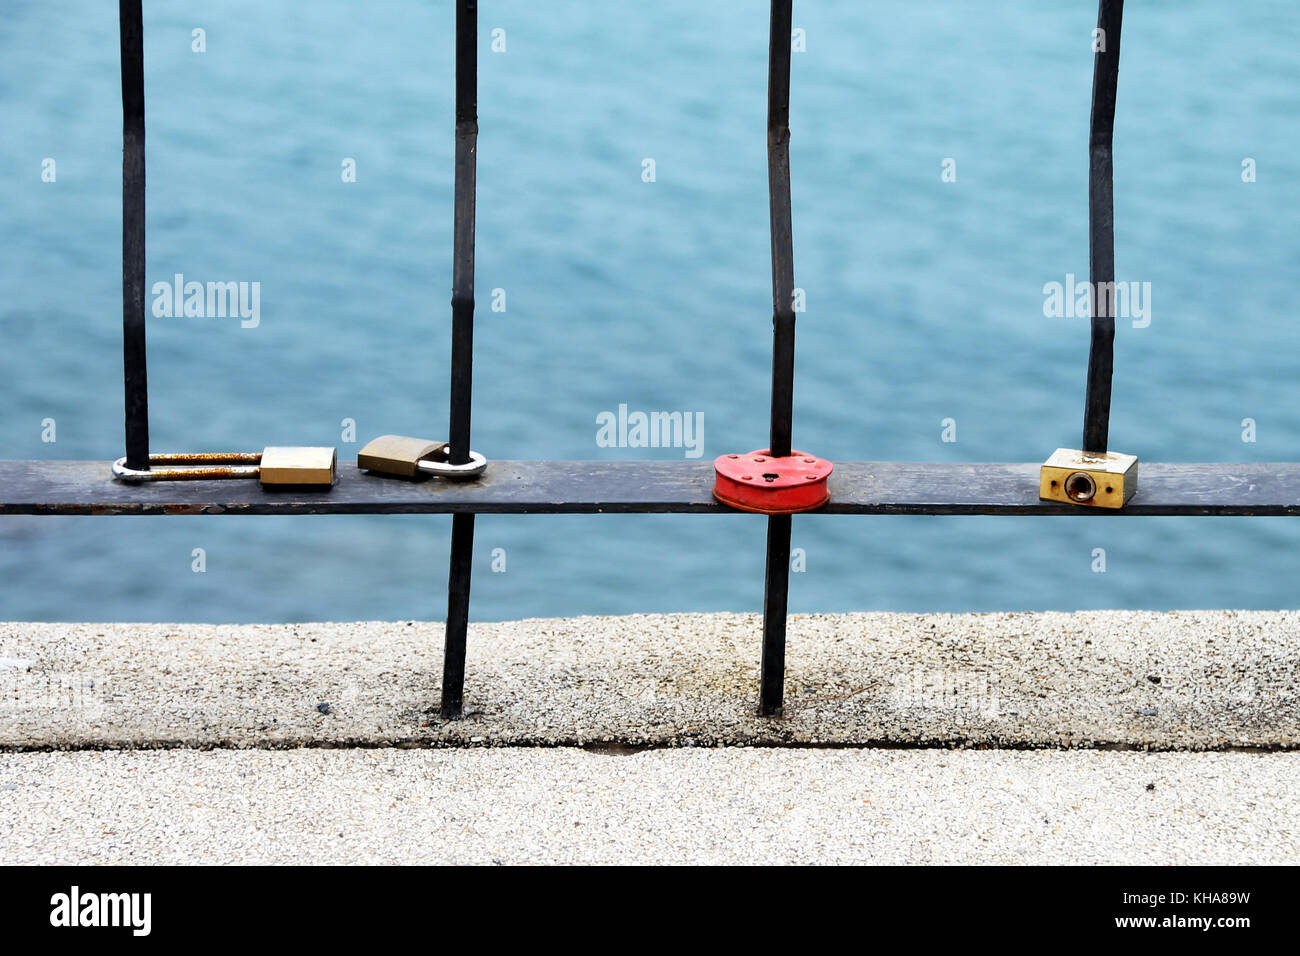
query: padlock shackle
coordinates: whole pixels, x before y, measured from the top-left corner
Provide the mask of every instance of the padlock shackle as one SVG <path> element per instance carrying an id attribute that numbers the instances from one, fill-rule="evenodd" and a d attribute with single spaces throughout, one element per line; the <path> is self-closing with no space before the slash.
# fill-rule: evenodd
<path id="1" fill-rule="evenodd" d="M 260 472 L 261 453 L 181 453 L 177 454 L 151 454 L 148 459 L 150 467 L 146 470 L 127 467 L 126 457 L 118 459 L 112 466 L 113 475 L 120 480 L 131 482 L 178 480 L 218 480 L 256 478 Z"/>
<path id="2" fill-rule="evenodd" d="M 427 458 L 416 462 L 416 471 L 441 477 L 454 478 L 471 477 L 476 476 L 484 472 L 488 463 L 486 458 L 481 453 L 469 450 L 469 461 L 462 463 L 454 463 L 441 458 Z"/>

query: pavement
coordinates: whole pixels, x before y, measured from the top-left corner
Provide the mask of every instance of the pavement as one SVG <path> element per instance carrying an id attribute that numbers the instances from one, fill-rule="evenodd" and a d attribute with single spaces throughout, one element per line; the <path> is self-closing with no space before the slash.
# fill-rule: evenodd
<path id="1" fill-rule="evenodd" d="M 1300 841 L 1300 755 L 1286 754 L 744 748 L 658 750 L 614 755 L 572 748 L 390 749 L 377 750 L 205 751 L 191 750 L 0 754 L 0 855 L 5 863 L 609 863 L 783 863 L 1170 864 L 1296 863 Z"/>
<path id="2" fill-rule="evenodd" d="M 755 716 L 760 621 L 754 614 L 644 615 L 471 624 L 464 721 L 437 717 L 442 625 L 412 622 L 232 626 L 0 623 L 0 863 L 311 862 L 470 862 L 1291 863 L 1300 855 L 1300 612 L 1205 611 L 954 615 L 798 615 L 790 618 L 786 713 L 777 720 Z"/>

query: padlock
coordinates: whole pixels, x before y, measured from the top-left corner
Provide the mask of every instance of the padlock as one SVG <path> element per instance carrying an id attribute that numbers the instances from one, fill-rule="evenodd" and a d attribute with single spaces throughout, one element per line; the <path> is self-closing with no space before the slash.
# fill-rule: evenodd
<path id="1" fill-rule="evenodd" d="M 358 468 L 389 477 L 415 478 L 430 475 L 453 478 L 476 477 L 487 468 L 487 460 L 480 454 L 470 450 L 470 462 L 452 465 L 448 460 L 450 445 L 446 442 L 432 442 L 422 439 L 393 435 L 383 435 L 371 441 L 359 451 L 357 459 Z"/>
<path id="2" fill-rule="evenodd" d="M 1138 477 L 1138 460 L 1136 456 L 1112 452 L 1098 454 L 1072 449 L 1059 448 L 1040 468 L 1040 498 L 1084 506 L 1112 509 L 1122 508 L 1136 493 Z"/>
<path id="3" fill-rule="evenodd" d="M 833 471 L 833 463 L 799 451 L 792 451 L 789 456 L 772 457 L 766 448 L 745 454 L 725 454 L 715 459 L 715 483 L 713 494 L 718 501 L 740 510 L 766 514 L 792 514 L 819 508 L 829 500 L 827 480 Z"/>
<path id="4" fill-rule="evenodd" d="M 127 469 L 125 457 L 118 460 L 112 466 L 113 475 L 121 480 L 134 483 L 150 481 L 183 480 L 213 480 L 258 478 L 263 486 L 282 487 L 328 487 L 333 485 L 336 477 L 336 450 L 332 447 L 272 446 L 259 453 L 211 453 L 151 454 L 149 470 Z"/>
<path id="5" fill-rule="evenodd" d="M 331 485 L 335 482 L 337 455 L 334 447 L 274 446 L 264 449 L 260 462 L 259 479 L 263 485 Z"/>

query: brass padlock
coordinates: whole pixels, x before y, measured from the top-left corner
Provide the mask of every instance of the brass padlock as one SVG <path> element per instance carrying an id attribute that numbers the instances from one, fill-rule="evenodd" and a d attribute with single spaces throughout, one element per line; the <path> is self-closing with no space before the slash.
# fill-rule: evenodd
<path id="1" fill-rule="evenodd" d="M 263 486 L 328 487 L 333 485 L 336 477 L 336 450 L 332 447 L 272 446 L 259 453 L 205 453 L 153 454 L 149 455 L 150 469 L 139 470 L 126 467 L 126 458 L 115 461 L 112 470 L 115 477 L 128 482 L 179 480 L 220 480 L 258 477 Z"/>
<path id="2" fill-rule="evenodd" d="M 315 485 L 331 486 L 335 481 L 337 456 L 334 447 L 282 446 L 265 447 L 260 460 L 259 477 L 262 485 L 294 486 Z"/>
<path id="3" fill-rule="evenodd" d="M 358 468 L 391 477 L 415 478 L 426 474 L 455 478 L 476 476 L 486 470 L 487 460 L 477 452 L 470 451 L 470 461 L 463 464 L 450 464 L 448 442 L 432 442 L 422 439 L 393 435 L 383 435 L 371 441 L 359 451 L 357 459 Z"/>
<path id="4" fill-rule="evenodd" d="M 396 477 L 416 477 L 420 472 L 419 465 L 421 461 L 445 458 L 446 442 L 430 442 L 420 439 L 386 434 L 371 441 L 359 451 L 357 458 L 358 468 Z"/>
<path id="5" fill-rule="evenodd" d="M 1136 456 L 1112 452 L 1102 454 L 1088 453 L 1079 450 L 1060 448 L 1040 467 L 1040 498 L 1078 505 L 1112 509 L 1122 508 L 1133 496 L 1137 490 L 1138 460 Z"/>

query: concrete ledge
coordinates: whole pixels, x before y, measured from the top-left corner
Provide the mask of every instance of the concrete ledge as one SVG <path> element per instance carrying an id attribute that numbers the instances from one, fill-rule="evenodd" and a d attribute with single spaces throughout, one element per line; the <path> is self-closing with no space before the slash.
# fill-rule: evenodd
<path id="1" fill-rule="evenodd" d="M 756 614 L 643 615 L 470 624 L 465 720 L 448 723 L 437 717 L 442 625 L 414 622 L 235 626 L 143 624 L 0 624 L 0 749 L 215 747 L 550 745 L 663 746 L 779 744 L 941 746 L 1027 748 L 1294 749 L 1300 739 L 1300 612 L 1205 611 L 950 615 L 857 614 L 793 616 L 790 624 L 786 713 L 769 721 L 754 715 L 760 623 Z"/>

